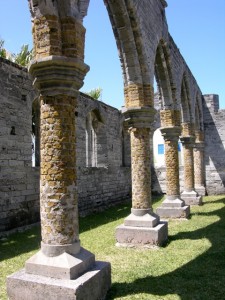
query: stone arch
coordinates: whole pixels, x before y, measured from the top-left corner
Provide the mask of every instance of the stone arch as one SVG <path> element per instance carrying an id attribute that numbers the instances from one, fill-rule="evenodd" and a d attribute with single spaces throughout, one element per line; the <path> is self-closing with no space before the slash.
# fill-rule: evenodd
<path id="1" fill-rule="evenodd" d="M 188 79 L 188 75 L 185 73 L 184 73 L 182 78 L 180 94 L 181 104 L 181 114 L 182 132 L 182 136 L 190 136 L 194 135 L 194 118 L 193 111 L 194 111 L 191 99 L 190 86 Z"/>
<path id="2" fill-rule="evenodd" d="M 122 0 L 115 4 L 114 1 L 105 1 L 105 3 L 112 26 L 118 49 L 122 68 L 124 81 L 124 85 L 127 86 L 134 83 L 142 84 L 146 84 L 150 82 L 149 75 L 147 71 L 145 66 L 146 58 L 144 52 L 144 47 L 142 43 L 143 40 L 141 34 L 139 25 L 137 23 L 137 19 L 134 12 L 131 2 Z"/>
<path id="3" fill-rule="evenodd" d="M 155 74 L 156 80 L 158 87 L 158 89 L 162 103 L 162 108 L 165 109 L 175 109 L 176 89 L 174 85 L 174 84 L 171 66 L 170 56 L 168 48 L 166 43 L 162 40 L 161 39 L 156 50 L 155 63 Z"/>
<path id="4" fill-rule="evenodd" d="M 203 114 L 202 97 L 200 92 L 198 91 L 196 94 L 195 101 L 196 99 L 195 104 L 195 109 L 198 119 L 198 129 L 203 132 L 204 131 Z"/>
<path id="5" fill-rule="evenodd" d="M 192 118 L 191 113 L 191 109 L 190 94 L 190 90 L 187 75 L 188 74 L 184 73 L 181 85 L 181 111 L 182 123 L 190 123 Z"/>

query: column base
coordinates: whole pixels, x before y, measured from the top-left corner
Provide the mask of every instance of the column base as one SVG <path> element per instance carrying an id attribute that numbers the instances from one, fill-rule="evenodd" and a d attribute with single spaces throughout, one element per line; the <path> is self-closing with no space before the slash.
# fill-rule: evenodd
<path id="1" fill-rule="evenodd" d="M 111 285 L 111 270 L 110 263 L 97 261 L 90 270 L 75 280 L 64 279 L 60 279 L 26 273 L 24 269 L 7 277 L 7 291 L 9 300 L 38 300 L 43 299 L 54 300 L 58 299 L 81 300 L 94 300 L 105 299 L 107 292 Z"/>
<path id="2" fill-rule="evenodd" d="M 191 206 L 185 205 L 184 201 L 178 198 L 173 199 L 175 200 L 166 199 L 163 201 L 161 206 L 156 209 L 156 213 L 162 218 L 188 218 L 190 214 L 190 207 Z"/>
<path id="3" fill-rule="evenodd" d="M 197 186 L 196 185 L 195 190 L 198 194 L 198 195 L 203 196 L 207 195 L 206 194 L 206 188 L 203 186 Z"/>
<path id="4" fill-rule="evenodd" d="M 185 204 L 188 205 L 202 205 L 202 196 L 200 196 L 194 191 L 189 191 L 191 192 L 184 191 L 181 195 L 181 199 L 184 200 Z"/>
<path id="5" fill-rule="evenodd" d="M 45 255 L 41 250 L 25 262 L 25 267 L 26 273 L 37 275 L 44 276 L 61 279 L 75 279 L 88 270 L 94 265 L 95 261 L 95 255 L 88 251 L 83 248 L 80 248 L 80 252 L 74 256 L 65 252 L 57 256 L 51 257 Z"/>
<path id="6" fill-rule="evenodd" d="M 142 215 L 138 215 L 135 211 L 136 214 L 132 213 L 125 219 L 124 224 L 120 225 L 116 228 L 116 236 L 117 246 L 130 247 L 144 247 L 152 245 L 163 245 L 167 241 L 168 237 L 168 227 L 166 222 L 160 222 L 158 216 L 152 213 L 147 213 Z"/>

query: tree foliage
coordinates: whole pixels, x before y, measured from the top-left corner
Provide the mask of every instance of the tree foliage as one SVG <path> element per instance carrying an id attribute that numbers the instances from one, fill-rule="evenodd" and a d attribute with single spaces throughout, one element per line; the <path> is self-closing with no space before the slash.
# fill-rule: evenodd
<path id="1" fill-rule="evenodd" d="M 4 40 L 2 39 L 0 39 L 0 57 L 1 57 L 5 58 L 22 66 L 27 67 L 29 63 L 33 57 L 33 51 L 31 50 L 29 50 L 29 46 L 26 44 L 22 45 L 20 52 L 16 54 L 12 54 L 7 51 L 4 47 Z"/>
<path id="2" fill-rule="evenodd" d="M 98 87 L 98 88 L 93 89 L 90 91 L 86 93 L 88 95 L 97 100 L 100 100 L 102 93 L 102 88 Z"/>
<path id="3" fill-rule="evenodd" d="M 22 66 L 25 66 L 26 67 L 29 63 L 33 57 L 33 51 L 28 48 L 29 47 L 26 43 L 26 45 L 22 45 L 20 52 L 15 55 L 14 58 L 14 62 Z"/>
<path id="4" fill-rule="evenodd" d="M 4 47 L 4 40 L 0 39 L 0 57 L 6 58 L 6 51 Z"/>

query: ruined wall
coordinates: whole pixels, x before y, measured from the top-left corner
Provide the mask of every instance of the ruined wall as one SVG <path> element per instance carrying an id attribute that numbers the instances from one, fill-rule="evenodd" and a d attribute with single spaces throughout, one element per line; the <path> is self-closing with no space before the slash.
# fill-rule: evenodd
<path id="1" fill-rule="evenodd" d="M 0 232 L 14 227 L 36 222 L 39 218 L 38 191 L 39 182 L 38 181 L 38 170 L 31 167 L 32 146 L 31 135 L 31 127 L 32 101 L 34 94 L 29 77 L 26 70 L 6 60 L 0 58 L 0 147 Z"/>
<path id="2" fill-rule="evenodd" d="M 31 166 L 32 147 L 31 130 L 32 102 L 36 97 L 26 70 L 1 58 L 0 61 L 0 157 L 0 232 L 35 222 L 39 220 L 39 169 Z M 130 141 L 128 131 L 123 127 L 123 115 L 116 109 L 81 93 L 76 110 L 77 150 L 77 162 L 79 209 L 80 215 L 86 215 L 98 211 L 125 200 L 130 199 L 131 189 L 130 158 Z M 224 166 L 225 156 L 224 152 L 225 136 L 224 124 L 225 110 L 219 110 L 219 101 L 217 95 L 205 95 L 204 110 L 205 142 L 206 186 L 208 194 L 218 194 L 225 193 L 225 171 Z M 96 166 L 87 165 L 87 145 L 88 141 L 87 130 L 87 119 L 90 112 L 97 116 L 92 121 L 96 136 Z M 157 168 L 152 168 L 152 192 L 165 193 L 166 189 L 166 172 L 165 167 Z M 155 117 L 154 129 L 160 128 L 159 113 Z M 180 166 L 180 180 L 181 192 L 183 189 L 183 168 Z M 159 101 L 155 98 L 155 108 L 160 109 Z"/>
<path id="3" fill-rule="evenodd" d="M 32 167 L 32 140 L 31 136 L 32 124 L 32 102 L 37 96 L 32 87 L 31 81 L 25 69 L 6 60 L 0 58 L 0 150 L 0 232 L 28 224 L 37 222 L 39 219 L 39 167 Z M 131 188 L 130 169 L 130 155 L 125 153 L 126 148 L 129 154 L 129 136 L 127 132 L 123 130 L 123 116 L 118 110 L 81 93 L 76 110 L 77 150 L 77 163 L 79 206 L 79 211 L 81 215 L 86 215 L 106 208 L 117 203 L 130 199 Z M 86 164 L 86 145 L 87 141 L 86 126 L 86 119 L 89 113 L 94 112 L 98 116 L 100 120 L 96 130 L 96 134 L 98 138 L 96 146 L 96 152 L 97 165 L 93 167 Z"/>
<path id="4" fill-rule="evenodd" d="M 205 141 L 205 155 L 206 177 L 206 190 L 209 195 L 216 194 L 225 194 L 225 121 L 225 109 L 219 110 L 219 99 L 218 95 L 204 95 L 204 113 L 203 115 L 204 119 Z"/>
<path id="5" fill-rule="evenodd" d="M 130 157 L 129 150 L 125 154 L 125 149 L 129 149 L 129 137 L 127 132 L 123 130 L 123 115 L 116 109 L 99 101 L 93 99 L 81 93 L 76 111 L 77 117 L 77 164 L 78 186 L 79 212 L 82 216 L 97 211 L 102 210 L 117 203 L 130 199 L 131 193 L 131 179 L 129 163 Z M 87 166 L 86 159 L 86 119 L 89 113 L 94 111 L 100 119 L 97 130 L 97 136 L 100 135 L 100 141 L 97 146 L 97 165 L 93 167 Z M 104 153 L 101 152 L 103 146 L 105 150 Z M 99 158 L 101 163 L 98 167 L 98 162 Z M 124 143 L 127 147 L 122 147 Z M 102 163 L 104 158 L 104 164 Z"/>

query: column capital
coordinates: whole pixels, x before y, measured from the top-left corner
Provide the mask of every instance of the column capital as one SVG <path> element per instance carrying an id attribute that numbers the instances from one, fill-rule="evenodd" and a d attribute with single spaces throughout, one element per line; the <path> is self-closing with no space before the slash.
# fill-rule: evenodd
<path id="1" fill-rule="evenodd" d="M 193 148 L 194 146 L 194 150 L 200 150 L 204 149 L 204 142 L 198 142 L 194 143 Z"/>
<path id="2" fill-rule="evenodd" d="M 181 127 L 179 126 L 175 126 L 171 127 L 161 127 L 160 130 L 163 137 L 165 141 L 170 140 L 178 140 L 181 133 Z"/>
<path id="3" fill-rule="evenodd" d="M 136 128 L 151 128 L 151 126 L 154 120 L 154 116 L 156 112 L 156 110 L 152 107 L 134 107 L 132 108 L 124 108 L 122 109 L 122 113 L 123 113 L 125 118 L 125 122 L 127 123 L 129 129 Z"/>
<path id="4" fill-rule="evenodd" d="M 194 147 L 195 137 L 193 136 L 181 136 L 180 139 L 181 143 L 185 146 Z"/>
<path id="5" fill-rule="evenodd" d="M 71 58 L 63 56 L 53 56 L 55 55 L 37 59 L 32 61 L 29 67 L 29 72 L 34 78 L 33 85 L 39 90 L 42 95 L 47 96 L 54 96 L 60 94 L 75 96 L 79 89 L 82 87 L 84 78 L 90 67 L 81 60 L 77 58 Z"/>

